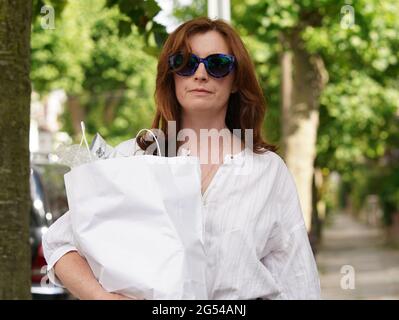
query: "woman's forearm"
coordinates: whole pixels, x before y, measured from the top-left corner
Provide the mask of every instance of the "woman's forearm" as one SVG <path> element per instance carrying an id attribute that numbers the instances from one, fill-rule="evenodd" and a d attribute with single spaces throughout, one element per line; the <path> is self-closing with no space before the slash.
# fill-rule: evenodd
<path id="1" fill-rule="evenodd" d="M 112 299 L 116 296 L 107 292 L 106 292 L 96 279 L 90 267 L 85 259 L 76 251 L 71 251 L 60 258 L 54 266 L 55 273 L 65 287 L 77 298 L 83 300 Z"/>

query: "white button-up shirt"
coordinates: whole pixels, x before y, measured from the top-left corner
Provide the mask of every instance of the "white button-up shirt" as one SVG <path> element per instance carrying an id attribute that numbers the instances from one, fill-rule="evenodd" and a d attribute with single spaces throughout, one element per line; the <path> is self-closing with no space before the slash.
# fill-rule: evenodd
<path id="1" fill-rule="evenodd" d="M 217 171 L 203 196 L 202 210 L 203 214 L 203 229 L 205 250 L 207 257 L 207 285 L 209 299 L 320 299 L 320 283 L 315 260 L 310 245 L 294 180 L 282 158 L 274 152 L 268 151 L 263 154 L 256 154 L 246 148 L 238 154 L 225 156 L 224 161 Z M 67 212 L 54 223 L 43 237 L 43 248 L 48 267 L 48 275 L 52 282 L 61 285 L 54 274 L 53 265 L 67 252 L 77 250 L 72 233 L 69 212 Z M 132 155 L 134 150 L 134 138 L 120 144 L 114 150 L 121 154 Z M 145 153 L 141 149 L 136 154 Z"/>

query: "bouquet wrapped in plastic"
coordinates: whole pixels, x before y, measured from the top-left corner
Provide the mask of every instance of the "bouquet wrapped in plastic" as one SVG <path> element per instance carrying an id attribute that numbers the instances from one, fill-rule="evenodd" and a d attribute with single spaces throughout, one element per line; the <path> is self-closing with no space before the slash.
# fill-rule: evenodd
<path id="1" fill-rule="evenodd" d="M 79 252 L 85 257 L 98 281 L 107 291 L 147 299 L 207 299 L 205 272 L 206 261 L 203 243 L 201 207 L 200 167 L 198 158 L 184 156 L 168 157 L 148 155 L 137 155 L 121 156 L 97 134 L 90 148 L 85 137 L 83 123 L 82 125 L 83 137 L 86 147 L 74 146 L 59 151 L 59 156 L 62 162 L 70 166 L 71 170 L 64 177 L 71 217 L 72 228 Z M 152 132 L 148 130 L 154 137 L 160 154 L 159 144 Z"/>

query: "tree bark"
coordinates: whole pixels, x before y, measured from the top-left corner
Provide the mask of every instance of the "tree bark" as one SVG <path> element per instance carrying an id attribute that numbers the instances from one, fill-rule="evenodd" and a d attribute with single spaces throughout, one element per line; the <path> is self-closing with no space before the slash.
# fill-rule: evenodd
<path id="1" fill-rule="evenodd" d="M 314 170 L 314 162 L 316 155 L 316 142 L 319 119 L 319 96 L 327 80 L 327 73 L 324 67 L 323 60 L 318 55 L 312 55 L 308 53 L 300 36 L 301 29 L 297 29 L 289 33 L 282 35 L 281 39 L 284 51 L 281 57 L 282 77 L 282 147 L 286 163 L 293 175 L 297 186 L 306 225 L 308 232 L 311 228 L 312 206 L 312 185 Z"/>
<path id="2" fill-rule="evenodd" d="M 104 116 L 103 114 L 105 126 L 106 125 L 111 125 L 114 119 L 115 119 L 115 115 L 118 107 L 123 97 L 124 93 L 124 89 L 119 89 L 109 93 L 105 101 Z"/>
<path id="3" fill-rule="evenodd" d="M 31 260 L 29 240 L 29 217 L 31 201 L 29 187 L 30 168 L 29 155 L 29 134 L 31 85 L 29 76 L 30 68 L 30 42 L 32 7 L 31 1 L 19 0 L 1 0 L 0 5 L 0 183 L 1 187 L 0 192 L 0 299 L 30 299 Z"/>
<path id="4" fill-rule="evenodd" d="M 81 131 L 81 126 L 80 122 L 85 120 L 85 114 L 81 104 L 78 96 L 70 95 L 68 95 L 67 101 L 67 105 L 70 113 L 73 131 L 73 135 L 78 135 Z"/>

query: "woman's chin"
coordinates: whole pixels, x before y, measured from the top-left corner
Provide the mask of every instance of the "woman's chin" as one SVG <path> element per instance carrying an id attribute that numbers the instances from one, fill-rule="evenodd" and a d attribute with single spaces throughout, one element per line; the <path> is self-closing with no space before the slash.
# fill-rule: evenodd
<path id="1" fill-rule="evenodd" d="M 190 106 L 184 108 L 186 112 L 187 111 L 189 112 L 204 111 L 214 109 L 213 105 L 212 104 L 202 103 L 204 102 L 200 103 L 194 103 L 190 104 Z"/>

